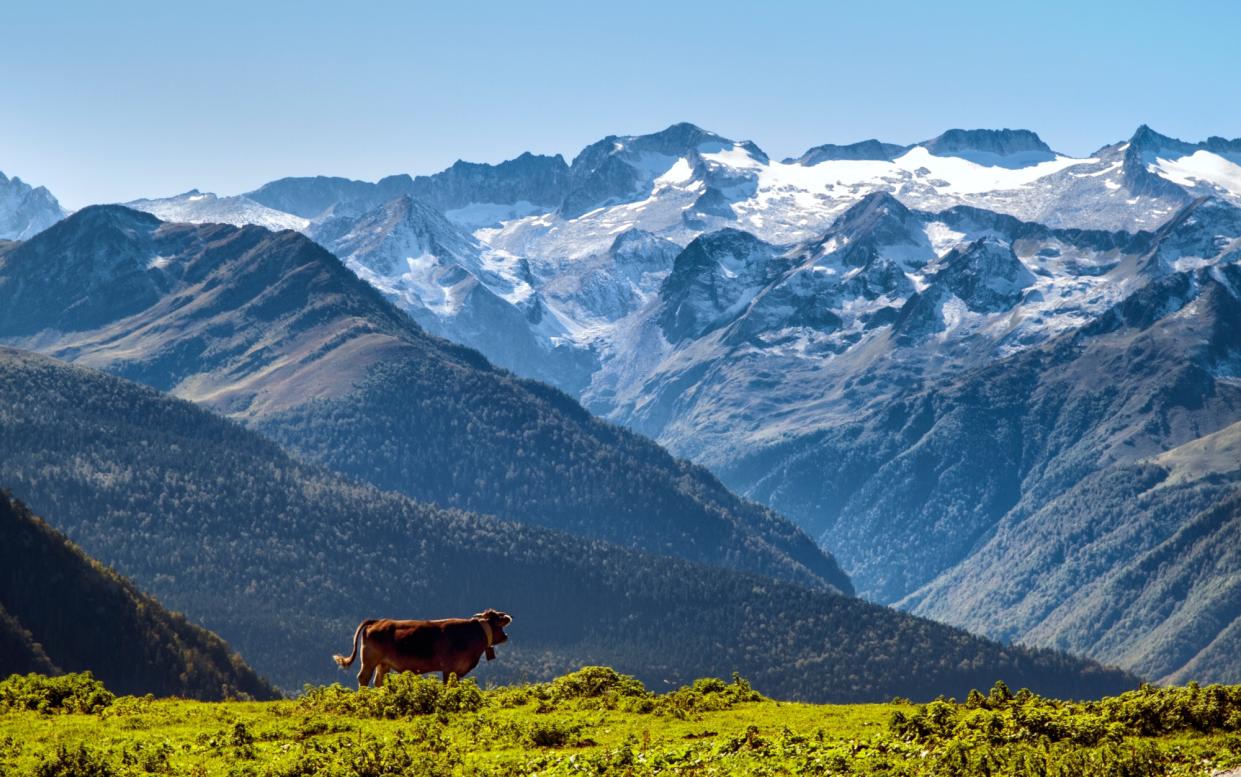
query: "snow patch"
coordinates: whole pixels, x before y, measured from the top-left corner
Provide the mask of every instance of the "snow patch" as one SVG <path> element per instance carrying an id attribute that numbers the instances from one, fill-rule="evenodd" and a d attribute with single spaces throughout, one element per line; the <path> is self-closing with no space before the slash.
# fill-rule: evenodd
<path id="1" fill-rule="evenodd" d="M 1241 196 L 1241 166 L 1221 156 L 1205 150 L 1197 150 L 1192 154 L 1175 159 L 1158 158 L 1147 168 L 1176 184 L 1192 188 L 1203 183 L 1218 187 L 1232 194 Z"/>
<path id="2" fill-rule="evenodd" d="M 443 212 L 445 217 L 458 225 L 470 230 L 501 225 L 505 222 L 543 212 L 547 209 L 524 200 L 513 203 L 471 203 L 462 207 Z"/>

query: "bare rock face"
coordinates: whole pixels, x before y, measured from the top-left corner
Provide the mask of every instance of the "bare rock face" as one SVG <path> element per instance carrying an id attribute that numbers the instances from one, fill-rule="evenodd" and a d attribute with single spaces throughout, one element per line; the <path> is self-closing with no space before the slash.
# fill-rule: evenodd
<path id="1" fill-rule="evenodd" d="M 0 172 L 0 240 L 26 240 L 60 220 L 66 213 L 54 196 L 44 186 L 33 187 L 16 177 L 9 178 Z"/>

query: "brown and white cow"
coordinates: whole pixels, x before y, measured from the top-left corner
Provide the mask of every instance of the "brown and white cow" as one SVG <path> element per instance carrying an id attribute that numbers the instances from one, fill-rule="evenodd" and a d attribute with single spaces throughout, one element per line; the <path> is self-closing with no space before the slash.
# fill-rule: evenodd
<path id="1" fill-rule="evenodd" d="M 335 654 L 334 659 L 341 668 L 352 665 L 359 651 L 359 635 L 361 639 L 361 668 L 358 675 L 359 687 L 369 686 L 373 673 L 377 687 L 382 685 L 388 671 L 440 672 L 446 682 L 450 673 L 462 678 L 475 667 L 484 653 L 490 661 L 496 656 L 492 646 L 508 641 L 503 629 L 513 621 L 508 614 L 491 609 L 467 619 L 414 620 L 368 619 L 361 622 L 354 633 L 351 654 L 347 657 Z"/>

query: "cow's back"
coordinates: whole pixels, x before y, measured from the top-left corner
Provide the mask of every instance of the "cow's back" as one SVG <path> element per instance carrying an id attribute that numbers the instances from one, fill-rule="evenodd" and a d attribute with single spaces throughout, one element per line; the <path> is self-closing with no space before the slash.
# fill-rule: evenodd
<path id="1" fill-rule="evenodd" d="M 367 629 L 367 645 L 381 652 L 387 661 L 397 667 L 428 671 L 442 669 L 444 663 L 458 663 L 457 657 L 478 651 L 481 631 L 473 621 L 465 619 L 427 620 L 399 620 L 385 619 L 376 622 Z"/>
<path id="2" fill-rule="evenodd" d="M 435 622 L 421 621 L 401 621 L 393 623 L 392 636 L 393 646 L 398 654 L 404 657 L 424 661 L 429 661 L 435 658 L 442 649 L 445 635 Z"/>

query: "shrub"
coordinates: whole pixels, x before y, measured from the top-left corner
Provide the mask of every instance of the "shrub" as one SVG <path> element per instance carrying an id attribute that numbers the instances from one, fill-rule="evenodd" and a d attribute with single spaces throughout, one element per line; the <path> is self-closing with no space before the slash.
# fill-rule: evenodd
<path id="1" fill-rule="evenodd" d="M 577 740 L 583 728 L 582 724 L 572 724 L 551 720 L 536 720 L 526 726 L 523 735 L 524 742 L 530 745 L 538 747 L 561 747 Z"/>
<path id="2" fill-rule="evenodd" d="M 171 746 L 166 742 L 152 745 L 139 742 L 130 747 L 126 747 L 123 751 L 121 757 L 121 764 L 143 774 L 172 774 L 170 759 L 173 751 Z"/>
<path id="3" fill-rule="evenodd" d="M 1226 731 L 1241 731 L 1241 685 L 1210 685 L 1202 688 L 1195 682 L 1183 687 L 1158 688 L 1145 684 L 1139 689 L 1098 702 L 1099 713 L 1107 720 L 1121 723 L 1128 732 L 1138 735 L 1149 736 L 1189 729 L 1201 732 Z"/>
<path id="4" fill-rule="evenodd" d="M 47 714 L 58 712 L 91 714 L 106 708 L 114 702 L 115 696 L 99 681 L 94 679 L 90 671 L 52 677 L 36 674 L 14 675 L 0 682 L 0 710 L 33 710 Z"/>
<path id="5" fill-rule="evenodd" d="M 1121 742 L 1126 736 L 1156 736 L 1190 729 L 1203 733 L 1241 731 L 1241 686 L 1214 685 L 1203 688 L 1192 682 L 1187 687 L 1159 688 L 1148 686 L 1097 702 L 1076 703 L 1044 698 L 1023 689 L 1014 695 L 1000 682 L 987 697 L 974 690 L 961 707 L 941 700 L 917 707 L 911 715 L 897 710 L 890 719 L 890 731 L 905 741 L 934 744 L 955 740 L 976 742 L 1051 742 L 1081 747 L 1110 746 Z"/>
<path id="6" fill-rule="evenodd" d="M 579 670 L 553 680 L 550 685 L 550 697 L 557 701 L 588 698 L 613 697 L 644 697 L 650 695 L 641 682 L 632 676 L 620 674 L 610 667 L 596 666 L 586 666 Z"/>
<path id="7" fill-rule="evenodd" d="M 727 683 L 717 678 L 703 678 L 697 680 L 691 685 L 661 696 L 656 707 L 657 712 L 683 718 L 700 713 L 730 709 L 739 703 L 759 701 L 763 699 L 762 695 L 755 691 L 745 679 L 734 673 L 732 683 Z"/>
<path id="8" fill-rule="evenodd" d="M 81 745 L 73 750 L 60 745 L 54 755 L 37 765 L 34 771 L 34 777 L 114 777 L 117 773 L 102 755 L 92 752 Z"/>
<path id="9" fill-rule="evenodd" d="M 361 717 L 397 719 L 439 713 L 476 712 L 484 706 L 485 697 L 473 680 L 458 681 L 453 675 L 446 684 L 439 680 L 410 673 L 390 674 L 381 688 L 350 691 L 337 684 L 318 687 L 306 686 L 297 704 L 297 711 L 310 714 L 323 713 L 351 715 Z"/>

